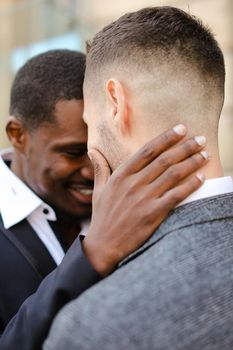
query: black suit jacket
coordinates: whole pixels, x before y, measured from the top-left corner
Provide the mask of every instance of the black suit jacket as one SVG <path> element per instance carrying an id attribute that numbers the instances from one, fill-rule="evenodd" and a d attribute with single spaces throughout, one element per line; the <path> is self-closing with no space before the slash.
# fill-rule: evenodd
<path id="1" fill-rule="evenodd" d="M 0 219 L 0 296 L 0 333 L 2 333 L 10 319 L 14 316 L 25 299 L 36 291 L 43 278 L 47 275 L 57 266 L 45 247 L 27 221 L 25 220 L 15 225 L 11 229 L 5 230 L 1 218 Z"/>
<path id="2" fill-rule="evenodd" d="M 79 239 L 74 242 L 60 266 L 56 268 L 56 265 L 46 248 L 40 240 L 26 220 L 24 220 L 18 224 L 7 230 L 4 227 L 0 216 L 0 327 L 0 349 L 5 350 L 20 349 L 24 350 L 31 349 L 40 349 L 43 341 L 46 336 L 53 318 L 63 305 L 74 298 L 78 296 L 89 287 L 101 279 L 101 278 L 88 262 L 82 252 L 81 245 Z"/>

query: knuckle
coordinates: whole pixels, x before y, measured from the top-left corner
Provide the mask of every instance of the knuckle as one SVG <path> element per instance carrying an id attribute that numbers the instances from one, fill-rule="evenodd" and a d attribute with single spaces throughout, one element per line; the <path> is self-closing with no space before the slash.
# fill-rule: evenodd
<path id="1" fill-rule="evenodd" d="M 146 227 L 153 225 L 154 221 L 154 217 L 155 216 L 151 215 L 151 212 L 147 212 L 147 214 L 145 214 L 142 220 L 143 221 L 143 225 Z"/>
<path id="2" fill-rule="evenodd" d="M 136 192 L 137 186 L 137 181 L 134 179 L 133 179 L 129 182 L 131 183 L 127 186 L 127 190 L 128 194 L 134 194 Z"/>
<path id="3" fill-rule="evenodd" d="M 151 144 L 150 144 L 146 145 L 146 146 L 142 148 L 141 153 L 142 157 L 145 159 L 149 159 L 153 158 L 155 152 Z"/>
<path id="4" fill-rule="evenodd" d="M 161 147 L 162 146 L 163 148 L 167 148 L 171 146 L 178 141 L 177 139 L 178 135 L 174 133 L 170 130 L 166 132 L 159 136 L 158 141 Z"/>
<path id="5" fill-rule="evenodd" d="M 177 135 L 169 130 L 156 138 L 144 146 L 141 150 L 141 156 L 145 159 L 152 159 L 157 155 L 160 150 L 173 145 L 176 141 L 177 143 Z"/>
<path id="6" fill-rule="evenodd" d="M 182 174 L 177 165 L 172 165 L 167 171 L 167 177 L 172 181 L 178 181 L 182 178 Z"/>
<path id="7" fill-rule="evenodd" d="M 189 140 L 191 139 L 188 140 L 181 145 L 181 147 L 183 147 L 185 153 L 188 155 L 195 151 L 198 148 L 197 145 L 198 147 L 197 143 L 194 142 L 193 139 Z"/>
<path id="8" fill-rule="evenodd" d="M 181 195 L 181 192 L 177 189 L 171 192 L 169 198 L 170 196 L 170 202 L 172 205 L 176 205 L 178 203 L 183 199 Z"/>
<path id="9" fill-rule="evenodd" d="M 162 155 L 157 159 L 158 165 L 162 167 L 162 168 L 166 168 L 173 164 L 173 160 L 168 156 L 170 155 L 164 154 Z"/>
<path id="10" fill-rule="evenodd" d="M 165 144 L 169 142 L 170 140 L 171 142 L 171 136 L 169 132 L 166 132 L 161 135 L 161 140 L 160 141 Z"/>
<path id="11" fill-rule="evenodd" d="M 190 158 L 190 162 L 193 168 L 195 168 L 199 166 L 204 162 L 204 158 L 199 154 L 196 154 Z"/>
<path id="12" fill-rule="evenodd" d="M 164 207 L 163 211 L 167 210 L 166 211 L 167 214 L 171 209 L 173 209 L 174 208 L 176 204 L 180 201 L 178 194 L 173 191 L 175 190 L 171 190 L 169 191 L 163 195 L 161 199 L 162 199 L 163 209 Z"/>
<path id="13" fill-rule="evenodd" d="M 197 176 L 193 176 L 190 180 L 190 183 L 188 184 L 189 188 L 190 191 L 194 191 L 195 190 L 199 187 L 202 182 L 201 181 Z"/>

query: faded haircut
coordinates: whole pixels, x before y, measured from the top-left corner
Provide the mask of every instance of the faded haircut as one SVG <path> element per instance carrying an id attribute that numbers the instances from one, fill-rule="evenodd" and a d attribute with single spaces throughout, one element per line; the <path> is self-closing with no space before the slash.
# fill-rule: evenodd
<path id="1" fill-rule="evenodd" d="M 117 20 L 103 28 L 100 32 L 96 34 L 92 41 L 88 43 L 87 52 L 86 79 L 89 85 L 95 86 L 108 66 L 114 66 L 127 71 L 127 67 L 133 67 L 138 71 L 150 69 L 151 63 L 157 64 L 165 61 L 180 60 L 184 63 L 194 68 L 199 74 L 202 79 L 211 83 L 211 87 L 216 87 L 219 94 L 224 95 L 225 70 L 223 54 L 210 30 L 202 24 L 200 20 L 193 16 L 177 8 L 165 6 L 166 7 L 157 7 L 145 8 L 135 12 L 125 14 Z"/>

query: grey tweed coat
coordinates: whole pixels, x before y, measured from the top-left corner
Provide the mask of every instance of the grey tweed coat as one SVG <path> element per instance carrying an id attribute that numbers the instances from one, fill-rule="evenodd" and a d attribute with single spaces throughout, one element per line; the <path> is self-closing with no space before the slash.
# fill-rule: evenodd
<path id="1" fill-rule="evenodd" d="M 57 316 L 44 346 L 44 350 L 154 350 L 233 350 L 233 194 L 225 194 L 189 203 L 174 210 L 171 214 L 160 226 L 150 239 L 142 247 L 127 258 L 113 274 L 85 292 L 77 299 L 66 306 Z"/>

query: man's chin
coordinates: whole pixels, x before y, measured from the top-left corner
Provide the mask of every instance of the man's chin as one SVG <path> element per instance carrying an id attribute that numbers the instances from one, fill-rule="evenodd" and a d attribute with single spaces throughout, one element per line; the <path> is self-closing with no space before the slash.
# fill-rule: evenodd
<path id="1" fill-rule="evenodd" d="M 91 217 L 92 208 L 90 207 L 92 206 L 81 209 L 81 208 L 76 210 L 72 209 L 72 210 L 65 209 L 61 209 L 59 214 L 67 220 L 68 219 L 72 221 L 76 220 L 81 221 L 79 220 L 84 220 Z"/>
<path id="2" fill-rule="evenodd" d="M 62 220 L 68 221 L 68 220 L 72 222 L 75 221 L 81 221 L 91 217 L 92 210 L 92 206 L 91 204 L 85 205 L 78 203 L 78 205 L 73 204 L 72 206 L 65 206 L 67 207 L 55 205 L 50 203 L 50 205 L 54 210 L 56 214 L 57 218 L 61 219 Z"/>

